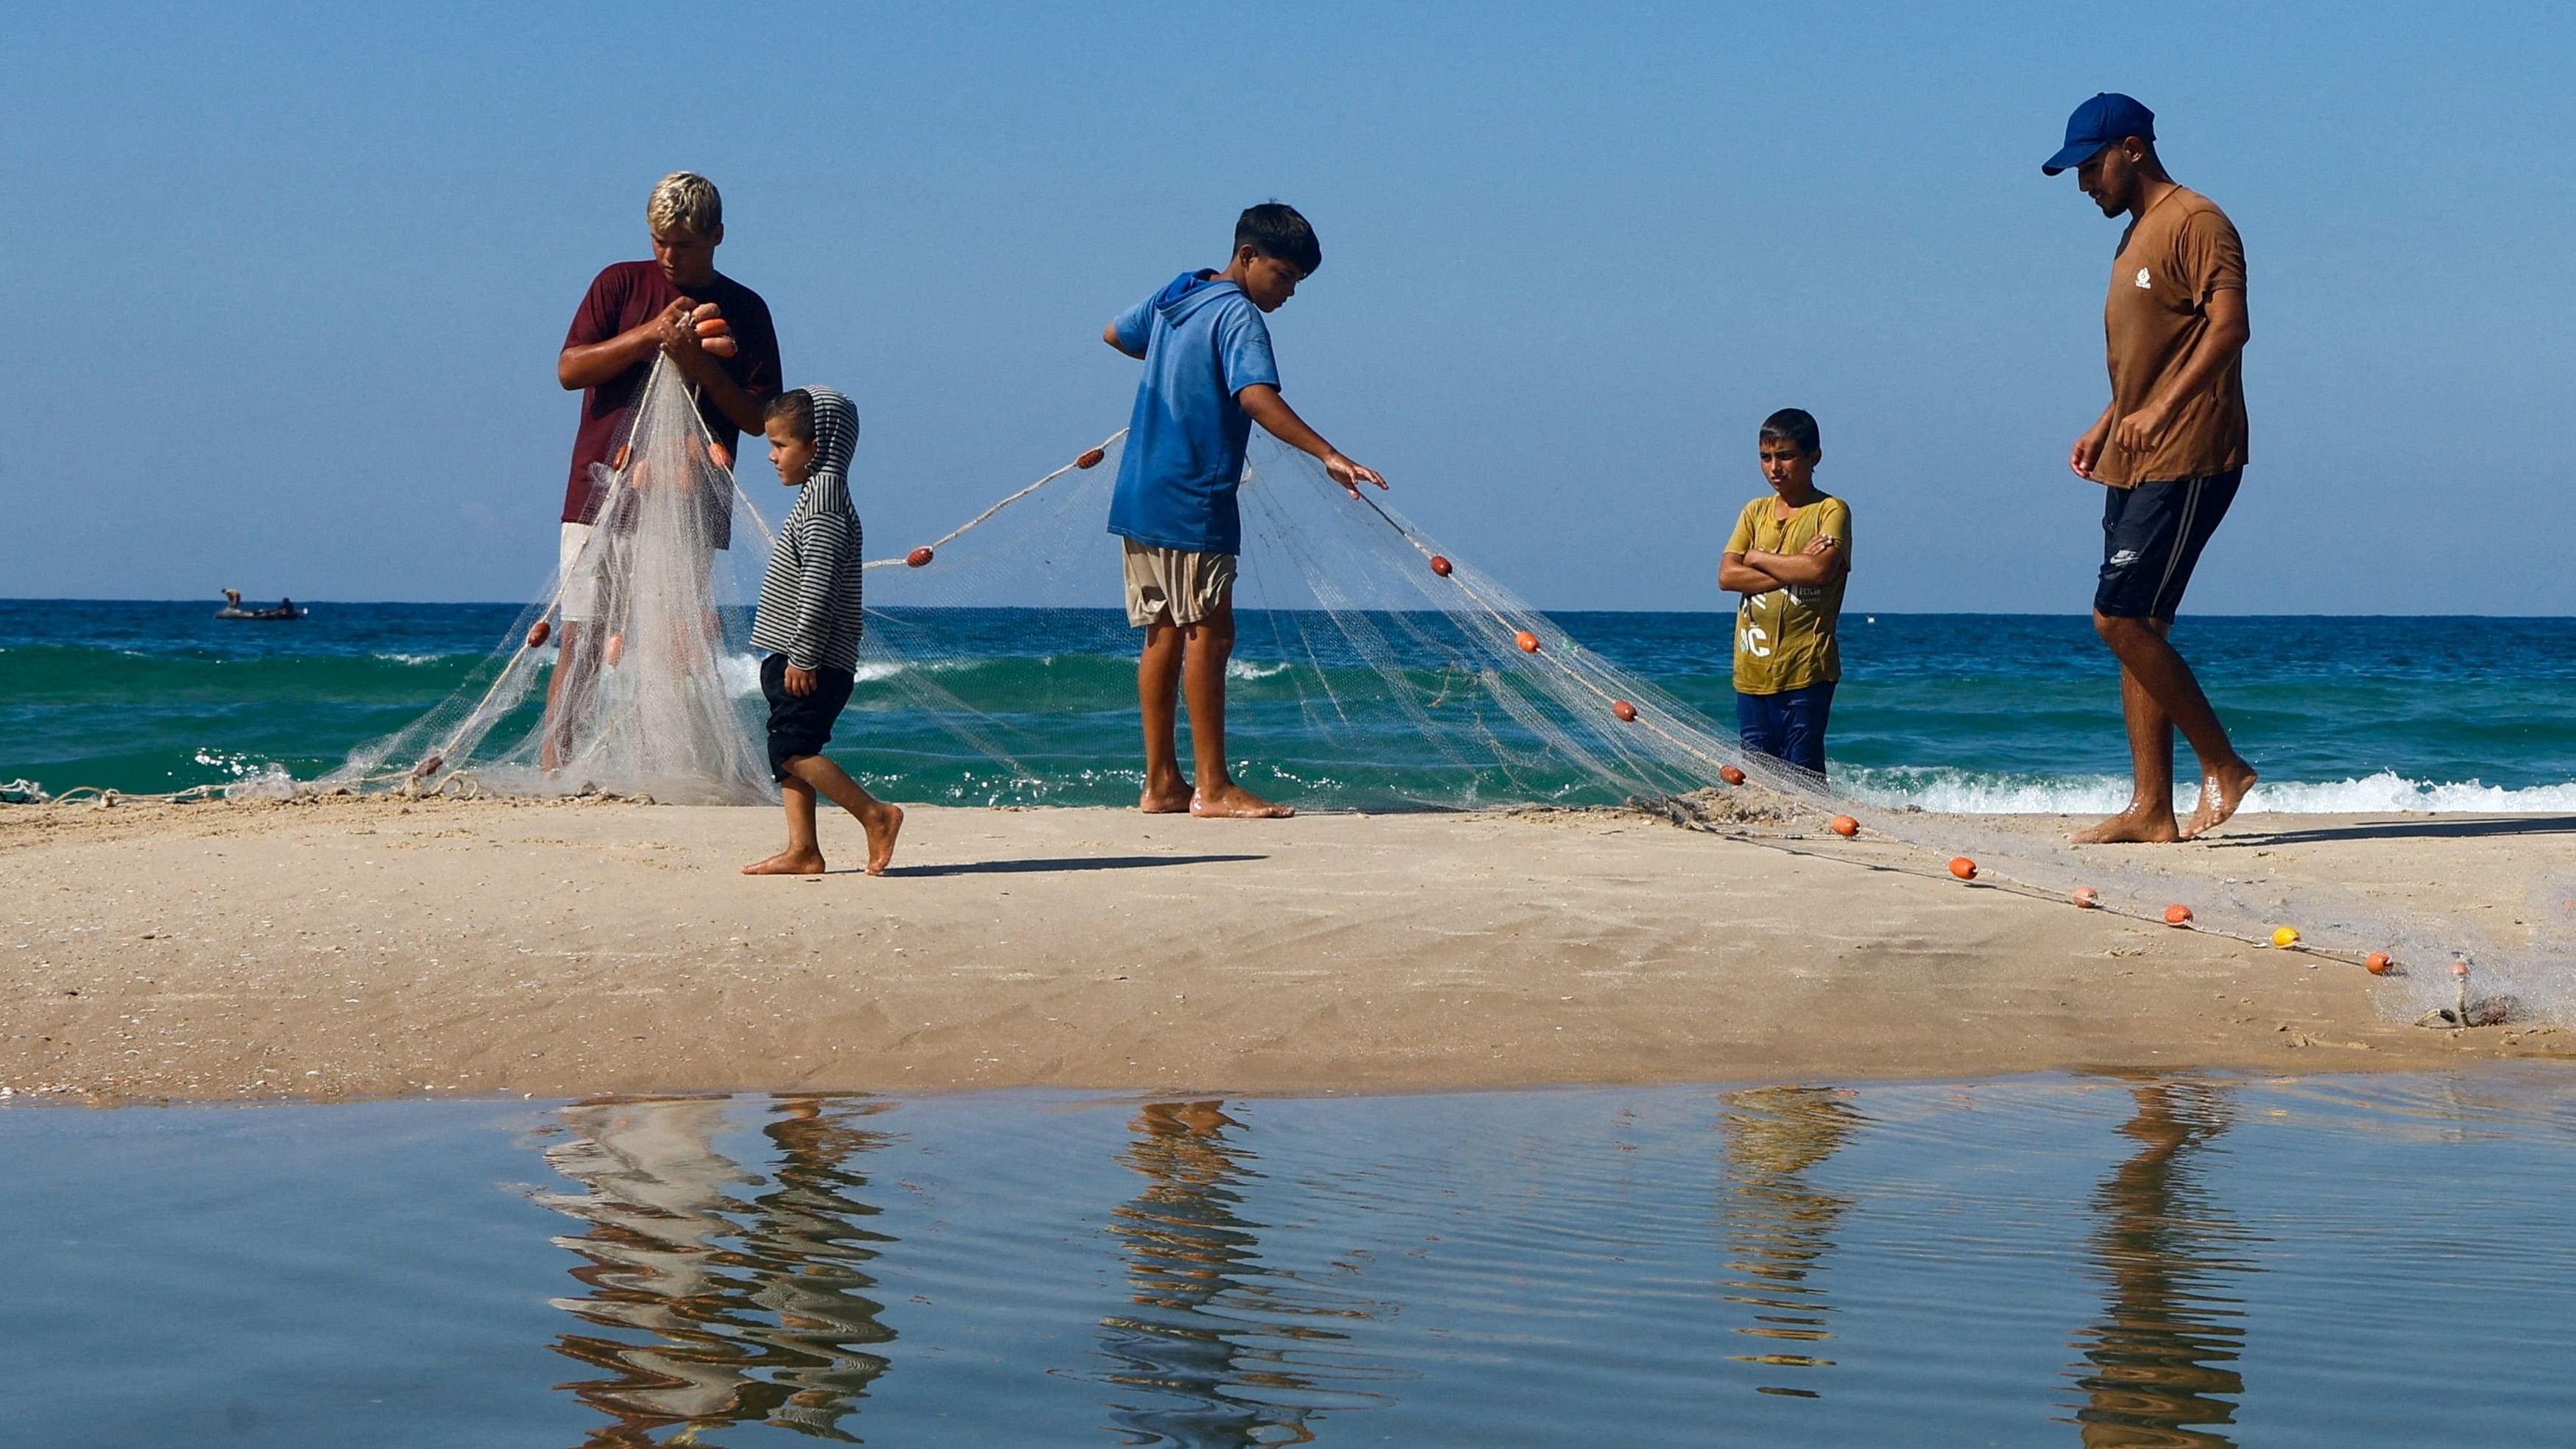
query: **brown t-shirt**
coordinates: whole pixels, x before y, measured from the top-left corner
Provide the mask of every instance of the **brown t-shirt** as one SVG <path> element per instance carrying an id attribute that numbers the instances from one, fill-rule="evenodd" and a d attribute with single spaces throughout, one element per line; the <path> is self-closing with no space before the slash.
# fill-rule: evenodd
<path id="1" fill-rule="evenodd" d="M 2223 212 L 2205 197 L 2178 185 L 2129 227 L 2115 258 L 2105 311 L 2106 342 L 2115 420 L 2144 406 L 2192 353 L 2209 326 L 2207 303 L 2216 291 L 2246 289 L 2245 263 L 2239 234 Z M 2183 399 L 2153 449 L 2138 455 L 2107 442 L 2093 472 L 2096 480 L 2123 488 L 2144 482 L 2211 476 L 2246 464 L 2248 428 L 2239 355 L 2201 393 Z"/>

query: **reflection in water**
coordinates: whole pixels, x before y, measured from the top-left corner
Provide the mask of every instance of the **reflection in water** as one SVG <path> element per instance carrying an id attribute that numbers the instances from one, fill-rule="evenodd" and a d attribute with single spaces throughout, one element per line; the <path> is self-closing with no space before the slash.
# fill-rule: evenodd
<path id="1" fill-rule="evenodd" d="M 1835 1153 L 1864 1120 L 1837 1091 L 1815 1087 L 1775 1086 L 1728 1093 L 1723 1116 L 1731 1190 L 1722 1213 L 1728 1244 L 1726 1299 L 1753 1307 L 1752 1324 L 1735 1328 L 1737 1333 L 1786 1345 L 1818 1344 L 1830 1339 L 1830 1305 L 1811 1278 L 1831 1246 L 1833 1228 L 1852 1202 L 1809 1186 L 1805 1174 Z M 1729 1356 L 1734 1361 L 1803 1369 L 1833 1366 L 1831 1359 L 1785 1349 Z M 1813 1389 L 1759 1385 L 1759 1392 L 1815 1398 Z"/>
<path id="2" fill-rule="evenodd" d="M 850 1195 L 867 1185 L 848 1160 L 888 1139 L 854 1124 L 888 1105 L 864 1099 L 789 1097 L 774 1100 L 763 1132 L 779 1154 L 768 1192 L 746 1195 L 763 1182 L 713 1148 L 730 1104 L 708 1099 L 584 1102 L 559 1114 L 569 1137 L 544 1149 L 548 1162 L 587 1191 L 543 1196 L 538 1200 L 589 1225 L 581 1236 L 554 1239 L 588 1261 L 571 1273 L 590 1293 L 554 1302 L 590 1324 L 626 1331 L 626 1336 L 566 1333 L 556 1350 L 613 1376 L 563 1385 L 611 1420 L 586 1442 L 594 1446 L 645 1446 L 657 1429 L 685 1426 L 671 1442 L 688 1442 L 698 1429 L 765 1421 L 827 1439 L 855 1442 L 838 1424 L 888 1362 L 865 1348 L 892 1341 L 863 1267 L 889 1239 L 858 1225 L 877 1211 Z"/>
<path id="3" fill-rule="evenodd" d="M 2092 1242 L 2110 1298 L 2106 1319 L 2076 1340 L 2086 1362 L 2074 1376 L 2087 1401 L 2075 1414 L 2086 1446 L 2230 1446 L 2234 1441 L 2205 1427 L 2231 1424 L 2244 1381 L 2232 1367 L 2243 1349 L 2238 1300 L 2217 1290 L 2222 1275 L 2252 1271 L 2227 1251 L 2245 1235 L 2209 1202 L 2197 1174 L 2197 1160 L 2233 1120 L 2227 1089 L 2202 1083 L 2150 1080 L 2133 1084 L 2134 1112 L 2121 1131 L 2140 1144 L 2094 1194 L 2099 1223 Z"/>
<path id="4" fill-rule="evenodd" d="M 1141 1194 L 1115 1210 L 1111 1227 L 1127 1254 L 1132 1311 L 1102 1320 L 1102 1348 L 1112 1363 L 1107 1382 L 1149 1395 L 1112 1395 L 1112 1415 L 1132 1444 L 1235 1446 L 1311 1443 L 1310 1418 L 1329 1407 L 1366 1407 L 1382 1400 L 1358 1387 L 1385 1374 L 1349 1353 L 1343 1323 L 1379 1318 L 1386 1306 L 1260 1262 L 1257 1225 L 1238 1215 L 1249 1185 L 1261 1179 L 1239 1139 L 1243 1126 L 1212 1102 L 1147 1104 L 1131 1124 L 1132 1142 L 1121 1160 L 1148 1180 Z M 1358 1263 L 1343 1259 L 1332 1267 L 1356 1274 Z"/>

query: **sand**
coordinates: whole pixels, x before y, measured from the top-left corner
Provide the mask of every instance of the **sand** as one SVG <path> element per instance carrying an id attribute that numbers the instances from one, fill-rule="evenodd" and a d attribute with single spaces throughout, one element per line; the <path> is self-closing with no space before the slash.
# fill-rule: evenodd
<path id="1" fill-rule="evenodd" d="M 1306 816 L 1289 822 L 1213 822 L 1112 811 L 913 808 L 893 875 L 860 876 L 856 829 L 838 821 L 834 875 L 746 880 L 734 868 L 777 847 L 776 811 L 602 803 L 324 799 L 312 802 L 0 808 L 0 1090 L 85 1101 L 747 1090 L 955 1090 L 1037 1085 L 1164 1092 L 1366 1092 L 1567 1084 L 1960 1076 L 2061 1068 L 2366 1069 L 2576 1052 L 2576 1034 L 2538 1025 L 2438 1033 L 2408 1024 L 2402 988 L 2345 965 L 1959 883 L 1904 848 L 1769 825 L 1736 840 L 1617 812 Z M 2267 868 L 2498 920 L 2576 858 L 2576 821 L 2245 818 L 2217 846 L 2176 848 L 2183 869 L 2222 872 L 2263 850 Z"/>

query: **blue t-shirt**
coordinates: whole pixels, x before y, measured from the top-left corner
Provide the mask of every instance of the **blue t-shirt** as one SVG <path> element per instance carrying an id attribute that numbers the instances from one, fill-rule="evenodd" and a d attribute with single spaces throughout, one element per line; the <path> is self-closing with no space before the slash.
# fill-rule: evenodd
<path id="1" fill-rule="evenodd" d="M 1252 421 L 1236 399 L 1243 387 L 1279 384 L 1265 320 L 1240 287 L 1209 272 L 1188 272 L 1118 317 L 1113 327 L 1122 346 L 1144 354 L 1145 371 L 1136 397 L 1110 511 L 1108 531 L 1150 545 L 1210 553 L 1239 554 L 1241 531 L 1237 498 Z"/>

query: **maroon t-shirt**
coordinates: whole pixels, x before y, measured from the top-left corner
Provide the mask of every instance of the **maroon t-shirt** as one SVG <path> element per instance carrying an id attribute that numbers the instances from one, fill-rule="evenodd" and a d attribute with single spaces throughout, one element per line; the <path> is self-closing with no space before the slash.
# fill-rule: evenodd
<path id="1" fill-rule="evenodd" d="M 714 302 L 740 345 L 736 357 L 717 360 L 720 368 L 758 404 L 779 394 L 782 374 L 773 323 L 765 303 L 755 292 L 720 274 L 708 283 L 684 292 L 667 279 L 656 262 L 649 260 L 612 264 L 595 277 L 567 332 L 565 348 L 602 343 L 648 321 L 684 295 L 694 303 Z M 654 359 L 648 357 L 604 384 L 585 390 L 562 517 L 565 522 L 594 522 L 603 499 L 589 477 L 590 464 L 609 462 Z M 713 438 L 735 453 L 740 431 L 710 400 L 700 396 L 699 410 Z"/>

